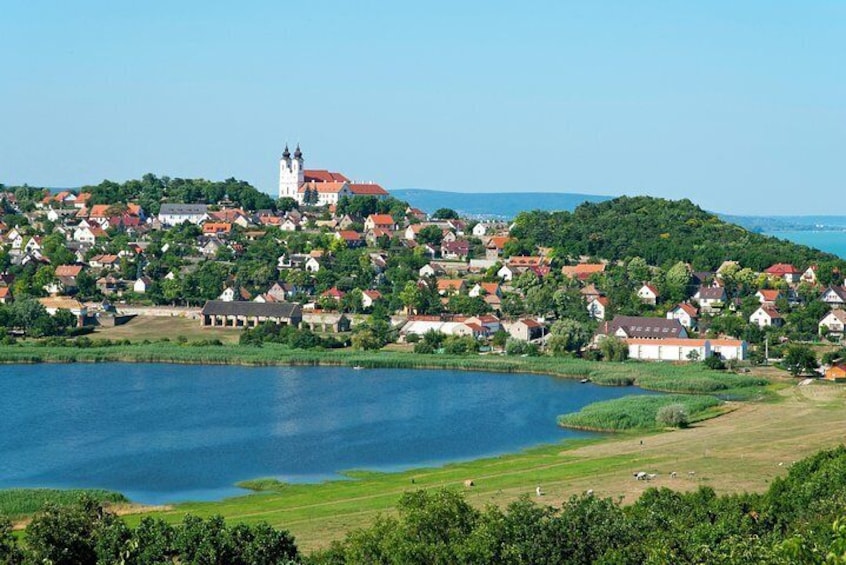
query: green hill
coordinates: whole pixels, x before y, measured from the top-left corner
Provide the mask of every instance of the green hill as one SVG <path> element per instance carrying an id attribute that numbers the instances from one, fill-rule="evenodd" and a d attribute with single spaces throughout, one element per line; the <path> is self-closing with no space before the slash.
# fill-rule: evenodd
<path id="1" fill-rule="evenodd" d="M 846 263 L 834 255 L 783 240 L 751 232 L 739 226 L 724 221 L 687 200 L 675 201 L 649 197 L 620 197 L 606 202 L 581 204 L 572 212 L 561 211 L 551 212 L 537 210 L 518 214 L 512 234 L 525 244 L 555 247 L 572 256 L 588 255 L 610 260 L 618 260 L 638 256 L 655 265 L 665 265 L 681 261 L 690 262 L 695 270 L 714 270 L 725 260 L 739 261 L 741 265 L 760 271 L 778 262 L 791 263 L 800 269 L 812 264 L 833 263 L 844 273 Z"/>

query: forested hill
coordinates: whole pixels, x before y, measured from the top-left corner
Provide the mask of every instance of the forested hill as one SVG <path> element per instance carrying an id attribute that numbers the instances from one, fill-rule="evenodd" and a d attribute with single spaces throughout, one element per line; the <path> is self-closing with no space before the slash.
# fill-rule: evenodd
<path id="1" fill-rule="evenodd" d="M 722 221 L 715 215 L 703 210 L 688 200 L 674 201 L 649 197 L 620 197 L 606 202 L 581 204 L 572 212 L 529 211 L 518 215 L 511 233 L 522 243 L 521 248 L 536 245 L 559 248 L 569 256 L 587 255 L 610 260 L 639 256 L 651 264 L 661 266 L 681 261 L 690 262 L 695 270 L 714 270 L 725 260 L 739 261 L 742 266 L 761 271 L 775 263 L 791 263 L 800 268 L 814 264 L 837 263 L 842 273 L 846 263 L 834 255 L 779 239 L 750 232 L 739 226 Z"/>
<path id="2" fill-rule="evenodd" d="M 495 218 L 512 218 L 527 207 L 530 202 L 533 208 L 545 210 L 572 210 L 584 202 L 600 202 L 612 198 L 607 196 L 572 193 L 512 192 L 490 193 L 467 193 L 417 189 L 395 189 L 390 191 L 394 197 L 408 202 L 412 205 L 429 212 L 442 208 L 454 209 L 463 216 Z"/>

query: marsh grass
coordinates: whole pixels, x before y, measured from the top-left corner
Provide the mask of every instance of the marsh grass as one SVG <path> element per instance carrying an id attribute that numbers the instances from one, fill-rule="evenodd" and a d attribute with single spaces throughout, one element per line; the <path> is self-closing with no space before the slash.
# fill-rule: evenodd
<path id="1" fill-rule="evenodd" d="M 125 503 L 129 502 L 125 496 L 119 493 L 97 489 L 72 489 L 66 490 L 37 488 L 33 489 L 0 489 L 0 515 L 15 519 L 33 514 L 41 510 L 47 502 L 62 505 L 67 505 L 78 501 L 81 496 L 87 495 L 103 503 Z"/>
<path id="2" fill-rule="evenodd" d="M 583 408 L 578 412 L 559 416 L 558 421 L 559 425 L 570 428 L 597 431 L 621 431 L 630 430 L 649 431 L 663 428 L 656 420 L 657 412 L 663 407 L 677 404 L 685 407 L 691 423 L 719 414 L 717 409 L 722 403 L 718 398 L 706 395 L 667 394 L 651 396 L 628 396 L 616 399 L 594 403 Z"/>

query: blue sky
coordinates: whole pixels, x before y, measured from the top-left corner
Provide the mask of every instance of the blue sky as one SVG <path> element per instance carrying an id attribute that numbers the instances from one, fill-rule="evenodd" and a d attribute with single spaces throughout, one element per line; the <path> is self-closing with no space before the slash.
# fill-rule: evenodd
<path id="1" fill-rule="evenodd" d="M 245 179 L 267 192 L 275 192 L 278 158 L 285 143 L 302 143 L 307 167 L 336 169 L 357 180 L 375 180 L 387 188 L 426 188 L 459 191 L 544 191 L 684 197 L 721 212 L 781 214 L 846 213 L 846 63 L 846 2 L 719 2 L 392 2 L 296 1 L 62 2 L 3 0 L 0 36 L 0 183 L 63 186 L 136 178 L 147 172 L 172 176 Z"/>

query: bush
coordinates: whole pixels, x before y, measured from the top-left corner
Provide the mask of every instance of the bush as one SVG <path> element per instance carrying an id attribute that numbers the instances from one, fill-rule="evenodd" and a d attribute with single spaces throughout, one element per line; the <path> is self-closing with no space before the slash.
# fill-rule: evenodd
<path id="1" fill-rule="evenodd" d="M 713 370 L 725 370 L 725 365 L 722 359 L 717 355 L 713 355 L 708 357 L 703 361 L 703 365 L 707 368 Z"/>
<path id="2" fill-rule="evenodd" d="M 671 427 L 686 428 L 689 423 L 689 418 L 686 407 L 681 404 L 672 404 L 670 405 L 662 406 L 658 411 L 656 415 L 656 421 L 660 424 Z"/>
<path id="3" fill-rule="evenodd" d="M 436 350 L 434 346 L 429 343 L 425 341 L 418 341 L 414 346 L 414 352 L 420 354 L 434 354 Z"/>

